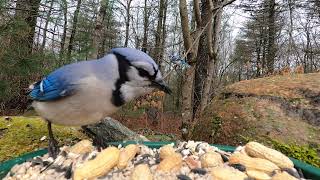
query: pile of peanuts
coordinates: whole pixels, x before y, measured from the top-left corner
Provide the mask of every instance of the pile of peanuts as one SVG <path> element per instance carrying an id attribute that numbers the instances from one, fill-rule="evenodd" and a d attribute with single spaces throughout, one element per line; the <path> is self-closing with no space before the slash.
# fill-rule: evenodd
<path id="1" fill-rule="evenodd" d="M 291 160 L 281 153 L 256 142 L 250 142 L 242 147 L 238 147 L 234 153 L 225 152 L 204 142 L 197 142 L 191 141 L 165 145 L 158 149 L 153 149 L 144 145 L 136 144 L 130 144 L 124 147 L 120 145 L 117 147 L 109 147 L 98 152 L 89 140 L 83 140 L 73 146 L 69 147 L 66 146 L 61 148 L 61 152 L 57 158 L 53 159 L 46 155 L 42 157 L 36 157 L 20 165 L 15 165 L 5 178 L 6 180 L 19 179 L 62 179 L 87 180 L 96 179 L 153 180 L 167 179 L 165 180 L 178 179 L 182 180 L 201 179 L 226 180 L 290 180 L 303 179 L 303 175 L 296 170 Z"/>

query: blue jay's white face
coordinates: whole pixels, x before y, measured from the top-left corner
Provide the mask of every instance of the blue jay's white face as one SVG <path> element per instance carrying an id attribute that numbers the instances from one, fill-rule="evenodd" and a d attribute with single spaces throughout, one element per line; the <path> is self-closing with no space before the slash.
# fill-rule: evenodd
<path id="1" fill-rule="evenodd" d="M 132 64 L 132 68 L 129 69 L 128 73 L 127 73 L 129 78 L 133 85 L 134 85 L 135 82 L 137 86 L 144 87 L 149 87 L 151 86 L 153 81 L 161 81 L 162 79 L 161 72 L 155 67 L 151 64 L 147 62 L 135 62 L 133 63 Z"/>
<path id="2" fill-rule="evenodd" d="M 136 97 L 150 92 L 154 89 L 158 89 L 165 92 L 170 94 L 171 92 L 170 88 L 164 83 L 161 73 L 155 63 L 144 59 L 140 60 L 130 61 L 124 56 L 120 54 L 114 53 L 116 57 L 118 62 L 119 72 L 119 77 L 115 83 L 115 88 L 113 91 L 113 97 L 112 101 L 115 106 L 120 106 Z"/>
<path id="3" fill-rule="evenodd" d="M 141 87 L 145 89 L 147 91 L 149 91 L 153 89 L 158 89 L 163 91 L 169 94 L 171 93 L 171 91 L 164 82 L 162 76 L 162 75 L 158 68 L 148 62 L 138 61 L 137 62 L 133 62 L 131 67 L 128 71 L 127 73 L 128 75 L 129 81 L 127 84 L 133 87 Z"/>

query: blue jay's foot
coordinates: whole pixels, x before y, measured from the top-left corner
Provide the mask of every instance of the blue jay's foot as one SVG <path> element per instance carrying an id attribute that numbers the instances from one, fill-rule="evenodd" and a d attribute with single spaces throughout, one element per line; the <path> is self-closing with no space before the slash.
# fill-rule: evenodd
<path id="1" fill-rule="evenodd" d="M 87 135 L 92 138 L 93 142 L 93 144 L 96 148 L 97 146 L 98 151 L 100 151 L 108 146 L 109 145 L 105 142 L 106 140 L 100 133 L 96 133 L 91 130 L 91 129 L 87 127 L 89 126 L 82 126 L 82 128 Z"/>
<path id="2" fill-rule="evenodd" d="M 48 126 L 47 124 L 48 128 L 49 138 L 49 143 L 48 150 L 49 156 L 55 159 L 59 153 L 59 150 L 58 143 L 54 138 L 52 131 L 51 124 L 52 123 L 48 121 Z"/>
<path id="3" fill-rule="evenodd" d="M 93 145 L 96 146 L 99 152 L 105 148 L 108 146 L 106 145 L 108 144 L 104 143 L 104 138 L 101 136 L 95 136 L 93 139 Z"/>
<path id="4" fill-rule="evenodd" d="M 58 142 L 54 139 L 49 139 L 49 143 L 48 150 L 49 156 L 55 159 L 59 153 L 59 151 Z"/>

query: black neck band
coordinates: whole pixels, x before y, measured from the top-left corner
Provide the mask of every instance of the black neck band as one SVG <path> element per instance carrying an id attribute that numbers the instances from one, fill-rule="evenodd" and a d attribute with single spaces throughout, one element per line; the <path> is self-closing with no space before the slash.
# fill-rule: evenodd
<path id="1" fill-rule="evenodd" d="M 130 63 L 126 58 L 126 57 L 116 53 L 114 53 L 118 62 L 118 67 L 119 77 L 115 83 L 115 88 L 112 92 L 112 102 L 115 106 L 119 107 L 123 105 L 125 102 L 122 92 L 120 91 L 122 84 L 126 83 L 125 82 L 129 81 L 129 79 L 127 75 L 127 73 L 131 65 Z"/>

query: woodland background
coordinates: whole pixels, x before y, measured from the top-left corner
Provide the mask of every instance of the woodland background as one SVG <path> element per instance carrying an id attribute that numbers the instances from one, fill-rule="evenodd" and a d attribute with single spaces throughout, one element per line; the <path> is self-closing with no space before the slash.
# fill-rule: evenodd
<path id="1" fill-rule="evenodd" d="M 0 0 L 0 115 L 21 115 L 28 110 L 30 102 L 27 96 L 29 84 L 38 80 L 60 66 L 79 61 L 100 58 L 113 47 L 134 47 L 151 55 L 160 64 L 161 69 L 174 93 L 171 97 L 156 93 L 140 98 L 126 106 L 116 116 L 121 120 L 126 115 L 142 111 L 153 119 L 179 119 L 174 121 L 182 132 L 181 137 L 205 140 L 212 142 L 220 142 L 215 137 L 219 128 L 220 137 L 226 137 L 236 129 L 243 126 L 245 121 L 229 121 L 223 118 L 230 116 L 231 119 L 246 119 L 249 115 L 239 113 L 237 108 L 251 101 L 257 102 L 256 96 L 270 98 L 249 107 L 263 109 L 270 106 L 266 101 L 277 99 L 277 103 L 289 102 L 285 109 L 291 116 L 293 109 L 299 119 L 292 127 L 299 128 L 301 119 L 308 120 L 307 129 L 317 134 L 320 129 L 311 129 L 320 125 L 319 101 L 315 99 L 320 96 L 319 85 L 320 55 L 320 0 L 315 0 Z M 221 98 L 228 98 L 231 94 L 243 99 L 234 101 L 241 104 L 232 104 L 232 111 L 226 107 L 231 99 L 221 102 Z M 202 117 L 211 117 L 207 135 L 201 135 L 201 127 L 206 127 Z M 319 132 L 317 137 L 306 135 L 308 145 L 320 142 Z M 238 135 L 235 141 L 225 138 L 219 140 L 225 144 L 241 144 Z M 160 123 L 158 130 L 167 133 L 169 128 Z M 300 101 L 302 95 L 310 104 L 314 100 L 316 104 L 307 105 Z M 293 76 L 292 73 L 299 74 L 315 73 L 317 75 Z M 255 114 L 258 110 L 250 112 L 259 120 L 264 118 Z M 304 139 L 293 135 L 303 144 Z M 278 135 L 282 137 L 291 136 L 287 133 Z M 266 77 L 265 81 L 260 79 L 249 81 L 248 80 Z M 281 116 L 286 123 L 290 121 Z M 199 133 L 194 133 L 198 127 Z M 237 85 L 230 85 L 240 81 Z M 312 115 L 305 115 L 305 111 Z M 279 119 L 280 115 L 273 118 Z M 179 134 L 173 129 L 174 133 Z"/>

